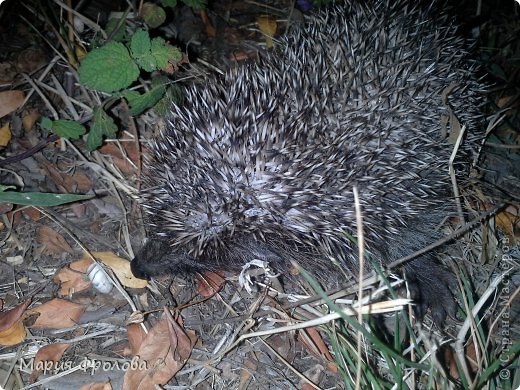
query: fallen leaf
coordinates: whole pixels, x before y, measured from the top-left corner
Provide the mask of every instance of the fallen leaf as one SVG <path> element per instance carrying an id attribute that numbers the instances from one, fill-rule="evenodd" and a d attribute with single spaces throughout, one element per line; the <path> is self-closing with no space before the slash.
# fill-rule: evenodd
<path id="1" fill-rule="evenodd" d="M 270 49 L 273 45 L 272 37 L 274 37 L 276 33 L 277 27 L 277 23 L 276 19 L 266 15 L 260 15 L 257 19 L 258 26 L 260 30 L 266 37 L 266 47 Z"/>
<path id="2" fill-rule="evenodd" d="M 216 36 L 216 29 L 213 25 L 210 18 L 209 17 L 206 10 L 205 11 L 204 9 L 199 11 L 199 14 L 203 23 L 204 24 L 207 36 L 213 38 Z"/>
<path id="3" fill-rule="evenodd" d="M 0 345 L 7 346 L 15 345 L 23 341 L 26 336 L 26 329 L 22 321 L 23 320 L 23 316 L 26 312 L 26 309 L 31 302 L 31 299 L 29 299 L 10 310 L 0 313 Z"/>
<path id="4" fill-rule="evenodd" d="M 68 193 L 77 193 L 75 192 L 83 193 L 88 192 L 92 187 L 92 182 L 88 176 L 82 171 L 78 169 L 74 169 L 75 165 L 68 163 L 63 163 L 58 166 L 54 164 L 47 163 L 42 165 L 45 170 L 60 191 Z M 74 173 L 70 173 L 72 169 Z"/>
<path id="5" fill-rule="evenodd" d="M 142 389 L 151 389 L 158 385 L 165 385 L 183 367 L 191 353 L 196 340 L 195 332 L 184 330 L 179 322 L 181 319 L 173 320 L 169 319 L 170 316 L 165 313 L 162 318 L 148 333 L 142 343 L 136 356 L 138 357 L 135 368 L 130 368 L 125 374 L 123 388 Z"/>
<path id="6" fill-rule="evenodd" d="M 41 219 L 42 215 L 42 213 L 37 208 L 33 207 L 24 207 L 22 210 L 23 214 L 29 218 L 33 221 L 37 221 Z"/>
<path id="7" fill-rule="evenodd" d="M 61 268 L 55 275 L 53 279 L 54 282 L 60 285 L 60 289 L 58 292 L 60 296 L 67 296 L 70 294 L 79 292 L 90 288 L 91 283 L 86 274 L 88 267 L 93 263 L 91 259 L 85 258 L 70 264 L 66 267 Z"/>
<path id="8" fill-rule="evenodd" d="M 100 261 L 112 269 L 114 273 L 122 284 L 126 287 L 133 288 L 145 288 L 148 283 L 146 280 L 139 279 L 133 276 L 130 267 L 130 263 L 128 260 L 121 258 L 117 256 L 111 252 L 96 252 L 92 254 Z"/>
<path id="9" fill-rule="evenodd" d="M 134 356 L 138 354 L 139 349 L 142 343 L 146 336 L 144 330 L 140 324 L 133 323 L 128 325 L 127 328 L 128 339 L 131 351 Z"/>
<path id="10" fill-rule="evenodd" d="M 333 361 L 334 360 L 330 353 L 328 348 L 320 334 L 315 327 L 311 327 L 303 329 L 299 332 L 299 338 L 306 347 L 313 353 L 324 358 L 329 361 Z"/>
<path id="11" fill-rule="evenodd" d="M 0 92 L 0 118 L 1 118 L 14 111 L 21 107 L 25 99 L 25 95 L 23 91 L 15 90 L 11 90 L 9 91 L 4 91 Z"/>
<path id="12" fill-rule="evenodd" d="M 32 110 L 22 117 L 22 124 L 24 128 L 25 131 L 28 132 L 32 129 L 37 121 L 40 117 L 41 116 L 38 110 Z"/>
<path id="13" fill-rule="evenodd" d="M 22 342 L 25 338 L 27 334 L 26 329 L 21 319 L 14 323 L 11 327 L 1 332 L 0 333 L 0 345 L 5 346 L 10 346 L 18 344 Z"/>
<path id="14" fill-rule="evenodd" d="M 498 213 L 495 217 L 496 225 L 502 229 L 506 233 L 512 237 L 514 237 L 514 234 L 520 224 L 519 209 L 513 206 L 509 206 L 504 210 Z"/>
<path id="15" fill-rule="evenodd" d="M 85 310 L 85 307 L 69 301 L 57 298 L 56 298 L 39 306 L 28 311 L 28 312 L 40 314 L 32 327 L 36 329 L 58 329 L 71 327 L 77 324 L 79 319 Z"/>
<path id="16" fill-rule="evenodd" d="M 136 167 L 140 158 L 139 154 L 140 150 L 136 148 L 135 143 L 131 142 L 125 142 L 116 144 L 112 143 L 105 143 L 99 150 L 99 152 L 110 157 L 112 163 L 113 163 L 124 173 L 130 175 L 135 175 L 136 171 Z"/>
<path id="17" fill-rule="evenodd" d="M 68 348 L 71 344 L 57 343 L 55 344 L 51 344 L 44 346 L 38 350 L 34 359 L 33 366 L 34 368 L 30 376 L 29 383 L 34 383 L 41 374 L 45 371 L 50 371 L 57 367 L 57 363 L 61 358 L 63 354 Z"/>
<path id="18" fill-rule="evenodd" d="M 253 372 L 254 374 L 258 369 L 257 365 L 257 361 L 249 358 L 246 358 L 244 362 L 245 369 L 240 370 L 240 381 L 238 386 L 236 387 L 239 389 L 247 389 L 250 382 L 253 376 Z"/>
<path id="19" fill-rule="evenodd" d="M 37 230 L 37 242 L 42 244 L 41 253 L 49 255 L 60 255 L 64 252 L 72 253 L 72 249 L 68 243 L 65 240 L 63 236 L 55 231 L 51 228 L 47 226 L 40 226 Z"/>
<path id="20" fill-rule="evenodd" d="M 212 272 L 205 272 L 201 274 L 197 274 L 197 281 L 198 281 L 197 285 L 199 294 L 204 297 L 207 298 L 211 297 L 220 291 L 225 281 L 224 277 L 220 273 Z"/>
<path id="21" fill-rule="evenodd" d="M 9 122 L 6 122 L 0 129 L 0 147 L 4 147 L 8 145 L 12 137 L 12 135 Z"/>
<path id="22" fill-rule="evenodd" d="M 9 203 L 1 203 L 0 206 L 0 215 L 4 215 L 13 210 L 13 204 Z M 17 213 L 15 214 L 19 214 L 21 213 Z M 12 215 L 12 213 L 9 214 Z"/>
<path id="23" fill-rule="evenodd" d="M 112 390 L 113 388 L 111 385 L 111 383 L 107 381 L 108 382 L 102 383 L 93 383 L 80 387 L 80 390 Z"/>

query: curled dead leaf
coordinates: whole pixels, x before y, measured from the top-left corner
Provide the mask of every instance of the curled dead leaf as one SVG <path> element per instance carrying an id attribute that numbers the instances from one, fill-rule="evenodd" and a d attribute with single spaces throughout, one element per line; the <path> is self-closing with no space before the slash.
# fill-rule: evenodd
<path id="1" fill-rule="evenodd" d="M 32 301 L 29 299 L 10 310 L 0 313 L 0 345 L 8 346 L 17 344 L 23 341 L 26 336 L 26 329 L 22 321 L 27 307 Z"/>
<path id="2" fill-rule="evenodd" d="M 191 353 L 196 340 L 195 332 L 189 330 L 185 330 L 180 322 L 180 319 L 174 320 L 166 313 L 163 317 L 149 332 L 144 339 L 139 347 L 137 365 L 134 369 L 129 369 L 125 374 L 123 388 L 153 388 L 157 385 L 164 385 L 183 367 Z"/>

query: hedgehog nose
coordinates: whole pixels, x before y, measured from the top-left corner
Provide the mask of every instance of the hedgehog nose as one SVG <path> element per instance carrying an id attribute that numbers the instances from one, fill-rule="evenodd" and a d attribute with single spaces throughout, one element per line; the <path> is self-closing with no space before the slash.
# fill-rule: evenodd
<path id="1" fill-rule="evenodd" d="M 134 276 L 139 279 L 150 280 L 151 277 L 142 266 L 142 264 L 136 256 L 131 262 L 130 265 L 131 271 Z"/>

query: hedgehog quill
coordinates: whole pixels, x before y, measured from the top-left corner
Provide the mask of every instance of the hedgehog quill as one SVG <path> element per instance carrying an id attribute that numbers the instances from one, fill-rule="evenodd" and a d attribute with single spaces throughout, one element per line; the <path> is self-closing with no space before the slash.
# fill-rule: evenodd
<path id="1" fill-rule="evenodd" d="M 359 187 L 367 252 L 383 265 L 420 249 L 440 237 L 434 228 L 456 208 L 447 166 L 452 147 L 446 137 L 460 124 L 467 127 L 467 136 L 455 166 L 460 177 L 466 174 L 480 138 L 481 89 L 466 46 L 451 18 L 438 7 L 404 1 L 376 0 L 333 7 L 309 17 L 304 27 L 286 36 L 278 50 L 266 54 L 257 62 L 240 66 L 202 85 L 189 88 L 185 104 L 173 106 L 168 128 L 153 142 L 152 154 L 146 166 L 141 197 L 147 216 L 150 239 L 131 263 L 135 276 L 148 277 L 167 273 L 239 269 L 254 258 L 266 261 L 277 271 L 287 270 L 292 259 L 323 281 L 340 281 L 342 273 L 358 273 L 357 249 L 352 239 L 356 234 L 353 186 Z M 421 315 L 429 308 L 438 323 L 453 311 L 449 273 L 438 264 L 431 252 L 412 261 L 403 268 Z M 342 270 L 329 259 L 336 259 Z"/>

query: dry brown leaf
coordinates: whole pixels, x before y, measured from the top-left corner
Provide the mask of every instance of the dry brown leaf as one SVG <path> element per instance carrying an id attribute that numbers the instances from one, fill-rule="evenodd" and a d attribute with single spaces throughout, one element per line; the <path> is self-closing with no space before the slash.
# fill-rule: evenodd
<path id="1" fill-rule="evenodd" d="M 29 312 L 40 314 L 32 327 L 38 329 L 56 329 L 67 328 L 75 325 L 85 310 L 84 306 L 62 299 L 56 298 L 28 311 Z"/>
<path id="2" fill-rule="evenodd" d="M 240 370 L 240 381 L 238 386 L 236 387 L 239 389 L 247 389 L 250 382 L 253 376 L 253 372 L 254 374 L 258 369 L 257 365 L 258 361 L 250 358 L 246 358 L 244 362 L 244 366 L 248 369 L 244 369 Z"/>
<path id="3" fill-rule="evenodd" d="M 6 122 L 0 129 L 0 147 L 4 147 L 8 145 L 12 137 L 12 135 L 9 122 Z"/>
<path id="4" fill-rule="evenodd" d="M 22 213 L 33 221 L 37 221 L 41 219 L 42 215 L 42 213 L 37 208 L 33 207 L 26 207 L 22 209 Z"/>
<path id="5" fill-rule="evenodd" d="M 25 99 L 25 95 L 23 91 L 15 90 L 11 90 L 9 91 L 4 91 L 0 92 L 0 118 L 1 118 L 14 111 L 21 107 Z"/>
<path id="6" fill-rule="evenodd" d="M 274 37 L 276 33 L 277 27 L 277 23 L 276 19 L 266 15 L 260 15 L 257 19 L 258 26 L 260 30 L 266 37 L 266 44 L 267 48 L 271 48 L 273 46 L 273 42 L 272 37 Z"/>
<path id="7" fill-rule="evenodd" d="M 143 327 L 138 324 L 133 323 L 128 325 L 127 328 L 128 339 L 132 355 L 137 355 L 140 347 L 142 343 L 146 336 Z"/>
<path id="8" fill-rule="evenodd" d="M 199 294 L 204 297 L 207 298 L 211 297 L 220 291 L 225 281 L 222 274 L 214 272 L 205 272 L 202 274 L 197 274 L 197 281 L 198 281 L 197 285 Z"/>
<path id="9" fill-rule="evenodd" d="M 68 193 L 83 192 L 89 191 L 92 187 L 92 183 L 89 177 L 83 172 L 75 169 L 73 174 L 69 172 L 74 168 L 69 164 L 65 164 L 59 167 L 54 164 L 42 164 L 42 166 L 60 191 Z"/>
<path id="10" fill-rule="evenodd" d="M 460 369 L 458 365 L 458 359 L 457 355 L 451 346 L 445 345 L 441 350 L 442 355 L 438 355 L 441 357 L 443 366 L 450 374 L 454 379 L 458 379 L 459 375 Z M 471 373 L 474 374 L 478 371 L 478 366 L 476 363 L 477 360 L 475 346 L 471 340 L 465 347 L 465 352 L 466 362 Z"/>
<path id="11" fill-rule="evenodd" d="M 210 18 L 209 17 L 206 10 L 200 10 L 199 14 L 203 23 L 204 24 L 207 36 L 212 38 L 216 37 L 216 29 L 213 25 Z"/>
<path id="12" fill-rule="evenodd" d="M 323 357 L 329 361 L 334 361 L 334 360 L 330 353 L 328 348 L 320 334 L 315 327 L 310 327 L 301 330 L 299 336 L 300 341 L 313 353 Z"/>
<path id="13" fill-rule="evenodd" d="M 176 361 L 184 363 L 187 358 L 190 355 L 196 340 L 195 332 L 191 331 L 186 331 L 182 326 L 182 319 L 179 314 L 175 320 L 167 307 L 164 308 L 164 313 L 168 321 L 170 344 Z"/>
<path id="14" fill-rule="evenodd" d="M 63 236 L 55 231 L 51 228 L 47 226 L 40 226 L 37 231 L 37 242 L 43 246 L 41 250 L 42 254 L 53 255 L 60 255 L 64 252 L 72 253 L 72 249 L 68 243 L 65 240 Z"/>
<path id="15" fill-rule="evenodd" d="M 25 327 L 21 319 L 17 320 L 11 327 L 1 332 L 0 333 L 0 345 L 5 346 L 10 346 L 18 344 L 22 342 L 26 338 L 27 332 Z"/>
<path id="16" fill-rule="evenodd" d="M 23 341 L 26 336 L 26 329 L 22 321 L 27 307 L 32 301 L 29 299 L 10 310 L 0 313 L 0 345 L 7 346 L 15 345 Z"/>
<path id="17" fill-rule="evenodd" d="M 112 390 L 113 388 L 110 382 L 106 382 L 104 383 L 93 383 L 80 387 L 80 390 Z"/>
<path id="18" fill-rule="evenodd" d="M 130 388 L 138 390 L 155 388 L 155 385 L 164 385 L 183 367 L 191 352 L 196 340 L 194 332 L 184 330 L 178 322 L 169 320 L 169 316 L 165 314 L 161 320 L 151 329 L 143 341 L 138 352 L 137 368 L 128 370 L 125 374 L 123 388 Z"/>
<path id="19" fill-rule="evenodd" d="M 40 117 L 41 115 L 39 111 L 35 110 L 30 110 L 27 114 L 23 116 L 22 120 L 22 124 L 26 132 L 30 131 L 34 126 L 37 121 Z"/>
<path id="20" fill-rule="evenodd" d="M 70 264 L 68 266 L 61 269 L 57 272 L 53 279 L 54 283 L 60 284 L 59 296 L 67 296 L 70 294 L 85 290 L 91 287 L 91 283 L 86 274 L 88 267 L 94 262 L 90 259 L 85 258 Z"/>
<path id="21" fill-rule="evenodd" d="M 145 288 L 148 283 L 146 280 L 139 279 L 133 276 L 130 267 L 130 263 L 128 260 L 121 258 L 117 256 L 111 252 L 97 252 L 92 254 L 100 261 L 112 269 L 115 274 L 123 286 L 131 288 Z"/>
<path id="22" fill-rule="evenodd" d="M 0 203 L 0 215 L 2 215 L 9 213 L 8 218 L 9 217 L 10 217 L 14 214 L 10 213 L 9 212 L 13 210 L 13 204 L 9 203 Z M 21 213 L 17 213 L 15 215 L 19 214 Z M 15 225 L 14 222 L 13 225 Z"/>
<path id="23" fill-rule="evenodd" d="M 60 360 L 63 354 L 68 348 L 71 344 L 56 343 L 58 344 L 51 344 L 44 346 L 38 350 L 34 359 L 33 366 L 35 367 L 31 373 L 29 382 L 34 383 L 44 370 L 52 370 L 56 367 L 56 363 Z"/>
<path id="24" fill-rule="evenodd" d="M 499 227 L 505 232 L 512 237 L 514 236 L 515 228 L 520 222 L 519 214 L 519 210 L 514 206 L 510 206 L 502 211 L 498 213 L 495 217 L 497 227 Z"/>
<path id="25" fill-rule="evenodd" d="M 140 151 L 136 147 L 134 143 L 127 142 L 119 144 L 109 143 L 104 144 L 99 150 L 100 153 L 105 154 L 111 156 L 111 160 L 123 173 L 127 174 L 131 174 L 135 175 L 136 171 L 135 165 L 138 165 Z M 124 154 L 119 147 L 121 145 L 124 149 Z"/>

